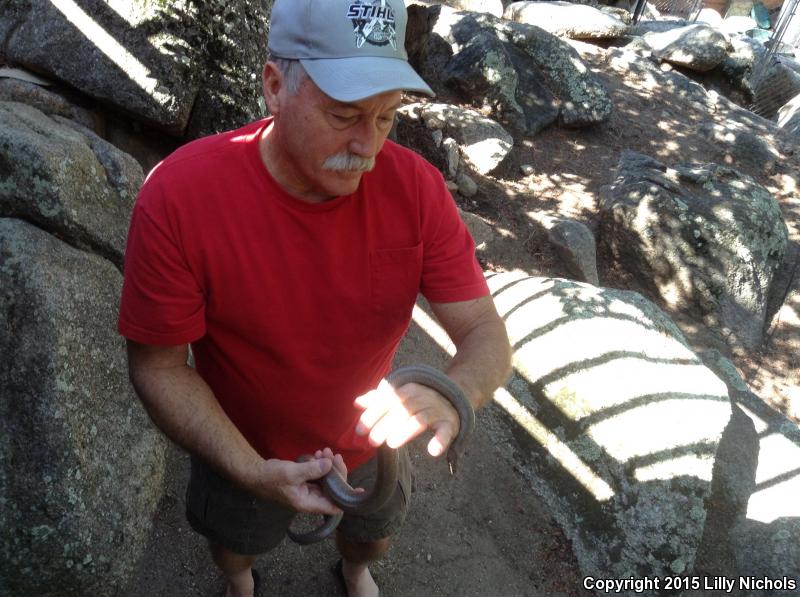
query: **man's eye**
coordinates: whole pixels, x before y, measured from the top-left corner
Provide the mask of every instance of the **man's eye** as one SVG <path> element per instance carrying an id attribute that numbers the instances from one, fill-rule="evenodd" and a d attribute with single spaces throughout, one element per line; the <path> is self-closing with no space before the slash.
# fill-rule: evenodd
<path id="1" fill-rule="evenodd" d="M 331 115 L 336 122 L 343 125 L 347 125 L 352 124 L 356 121 L 357 117 L 355 116 L 347 116 L 335 113 L 331 113 Z"/>

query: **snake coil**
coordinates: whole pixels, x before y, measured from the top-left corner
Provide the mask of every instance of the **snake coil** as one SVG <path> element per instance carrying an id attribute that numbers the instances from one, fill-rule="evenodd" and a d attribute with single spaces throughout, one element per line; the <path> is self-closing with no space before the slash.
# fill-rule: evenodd
<path id="1" fill-rule="evenodd" d="M 344 512 L 363 515 L 374 512 L 383 506 L 394 493 L 398 477 L 398 459 L 397 450 L 388 447 L 385 443 L 378 448 L 376 480 L 372 488 L 358 492 L 348 484 L 345 478 L 334 468 L 320 481 L 324 494 Z M 456 471 L 458 461 L 474 428 L 475 418 L 473 408 L 459 387 L 443 373 L 427 365 L 411 365 L 396 369 L 386 379 L 395 390 L 408 383 L 424 385 L 436 391 L 448 400 L 458 413 L 460 424 L 459 432 L 456 438 L 452 441 L 447 453 L 447 459 L 452 473 Z M 287 534 L 294 542 L 305 545 L 319 541 L 330 535 L 342 519 L 343 514 L 324 516 L 325 520 L 321 526 L 307 533 L 295 533 L 290 529 Z M 305 455 L 298 458 L 299 462 L 308 461 L 312 456 Z"/>

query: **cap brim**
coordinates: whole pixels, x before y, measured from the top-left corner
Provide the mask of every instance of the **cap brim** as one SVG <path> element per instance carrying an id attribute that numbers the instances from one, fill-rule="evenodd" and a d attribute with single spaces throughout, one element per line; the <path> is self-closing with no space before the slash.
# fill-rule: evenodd
<path id="1" fill-rule="evenodd" d="M 333 99 L 344 102 L 353 102 L 386 92 L 398 90 L 418 92 L 433 96 L 435 95 L 433 91 L 405 60 L 385 57 L 356 57 L 325 59 L 300 59 L 302 64 L 309 76 L 322 91 Z"/>

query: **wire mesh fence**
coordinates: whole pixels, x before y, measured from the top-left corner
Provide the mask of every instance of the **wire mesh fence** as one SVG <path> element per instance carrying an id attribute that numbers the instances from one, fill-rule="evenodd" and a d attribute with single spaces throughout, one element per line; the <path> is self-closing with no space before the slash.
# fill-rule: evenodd
<path id="1" fill-rule="evenodd" d="M 800 0 L 785 0 L 769 41 L 765 44 L 766 50 L 754 63 L 750 79 L 750 84 L 754 97 L 750 110 L 766 118 L 774 119 L 779 109 L 794 97 L 800 93 L 800 73 L 796 72 L 795 52 L 800 42 Z"/>

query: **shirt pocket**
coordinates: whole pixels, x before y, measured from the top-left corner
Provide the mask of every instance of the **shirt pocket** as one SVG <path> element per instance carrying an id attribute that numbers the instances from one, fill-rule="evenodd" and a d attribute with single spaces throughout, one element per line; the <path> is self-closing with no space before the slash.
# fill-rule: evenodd
<path id="1" fill-rule="evenodd" d="M 373 250 L 370 254 L 370 326 L 372 333 L 379 333 L 393 339 L 400 337 L 406 330 L 421 283 L 423 249 L 421 242 L 411 247 Z"/>

